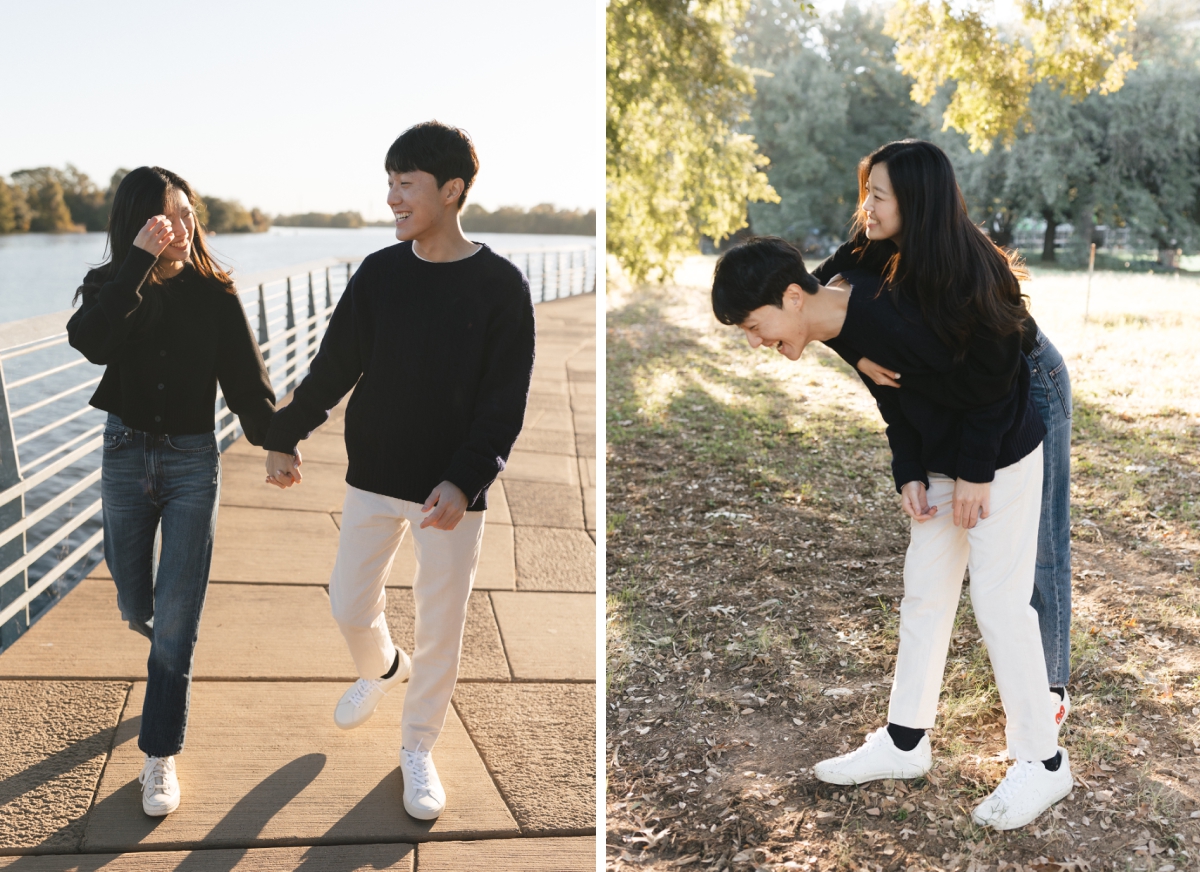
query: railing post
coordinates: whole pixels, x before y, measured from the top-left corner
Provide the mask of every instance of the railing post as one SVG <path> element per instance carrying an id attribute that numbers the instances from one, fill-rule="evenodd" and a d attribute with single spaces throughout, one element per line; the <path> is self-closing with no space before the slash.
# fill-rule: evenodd
<path id="1" fill-rule="evenodd" d="M 0 368 L 0 491 L 13 486 L 23 480 L 20 473 L 7 389 L 2 368 Z M 0 630 L 0 649 L 7 648 L 29 627 L 29 609 L 27 604 L 25 609 L 9 620 Z M 28 571 L 23 571 L 0 587 L 0 608 L 10 604 L 28 589 Z M 25 556 L 26 544 L 26 534 L 22 533 L 11 541 L 0 548 L 0 569 L 8 567 Z M 20 522 L 26 515 L 23 495 L 0 507 L 0 531 Z"/>
<path id="2" fill-rule="evenodd" d="M 258 339 L 260 346 L 266 346 L 269 341 L 269 335 L 265 302 L 264 284 L 258 284 Z M 264 347 L 262 351 L 262 355 L 265 361 L 269 359 L 270 350 Z"/>
<path id="3" fill-rule="evenodd" d="M 295 385 L 294 375 L 297 370 L 294 361 L 298 344 L 298 335 L 293 332 L 291 341 L 285 342 L 287 364 L 285 370 L 285 376 L 287 380 L 285 384 L 285 392 L 290 392 Z M 292 279 L 289 275 L 286 281 L 286 323 L 285 330 L 293 331 L 296 326 L 295 311 L 293 293 Z"/>
<path id="4" fill-rule="evenodd" d="M 325 267 L 325 305 L 327 309 L 332 308 L 333 304 L 331 286 L 331 277 L 329 267 Z M 326 316 L 326 322 L 328 319 L 332 313 Z"/>
<path id="5" fill-rule="evenodd" d="M 307 340 L 306 360 L 310 361 L 315 354 L 317 341 L 317 313 L 315 299 L 313 276 L 312 271 L 308 272 L 308 316 L 309 322 L 305 332 Z"/>

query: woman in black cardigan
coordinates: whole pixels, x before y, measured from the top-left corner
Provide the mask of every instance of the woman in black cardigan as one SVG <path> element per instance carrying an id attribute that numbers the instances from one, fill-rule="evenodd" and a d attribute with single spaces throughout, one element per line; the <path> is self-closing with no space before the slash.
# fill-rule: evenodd
<path id="1" fill-rule="evenodd" d="M 117 189 L 109 222 L 108 263 L 88 273 L 75 298 L 82 303 L 68 323 L 69 342 L 92 362 L 107 367 L 90 405 L 109 412 L 104 438 L 102 474 L 105 558 L 117 588 L 119 609 L 131 628 L 152 640 L 139 740 L 146 759 L 142 774 L 143 808 L 147 815 L 162 816 L 176 810 L 180 796 L 174 760 L 184 743 L 194 649 L 208 581 L 220 486 L 220 459 L 214 431 L 214 409 L 218 382 L 228 407 L 238 415 L 249 442 L 260 445 L 274 411 L 275 395 L 232 280 L 210 257 L 195 212 L 196 196 L 183 178 L 158 167 L 140 167 L 127 175 Z"/>

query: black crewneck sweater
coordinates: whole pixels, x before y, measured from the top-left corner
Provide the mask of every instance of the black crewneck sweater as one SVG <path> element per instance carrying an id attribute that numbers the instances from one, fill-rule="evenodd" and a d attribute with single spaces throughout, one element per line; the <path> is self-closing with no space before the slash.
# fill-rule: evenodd
<path id="1" fill-rule="evenodd" d="M 89 271 L 81 288 L 81 305 L 67 323 L 69 343 L 93 363 L 107 366 L 90 405 L 118 416 L 129 427 L 149 433 L 174 435 L 212 433 L 218 382 L 230 410 L 239 416 L 247 440 L 261 446 L 274 410 L 275 396 L 257 343 L 252 333 L 239 297 L 214 280 L 204 278 L 188 263 L 177 276 L 154 286 L 147 282 L 157 257 L 140 248 L 132 247 L 116 274 L 108 280 L 104 269 Z"/>
<path id="2" fill-rule="evenodd" d="M 991 482 L 996 470 L 1015 463 L 1037 448 L 1045 434 L 1045 425 L 1030 398 L 1030 369 L 1018 348 L 1017 370 L 1002 396 L 969 409 L 958 409 L 923 391 L 877 385 L 862 373 L 858 373 L 872 394 L 887 425 L 887 435 L 893 456 L 893 473 L 897 490 L 910 481 L 928 482 L 927 471 L 973 482 Z M 902 373 L 902 385 L 911 371 L 944 372 L 954 363 L 951 352 L 921 319 L 919 309 L 890 294 L 881 294 L 879 277 L 853 269 L 841 273 L 852 286 L 846 316 L 839 336 L 828 344 L 853 366 L 864 355 L 883 366 Z M 1009 341 L 1015 346 L 1019 340 L 1014 336 Z"/>
<path id="3" fill-rule="evenodd" d="M 363 261 L 336 307 L 308 376 L 295 390 L 293 401 L 275 414 L 264 447 L 289 453 L 328 417 L 328 412 L 353 388 L 346 414 L 347 483 L 359 489 L 422 504 L 437 485 L 448 480 L 464 491 L 472 511 L 486 510 L 488 487 L 503 468 L 522 425 L 533 368 L 535 337 L 534 311 L 527 282 L 516 266 L 484 245 L 472 256 L 458 261 L 439 263 L 423 261 L 406 241 L 374 253 Z"/>

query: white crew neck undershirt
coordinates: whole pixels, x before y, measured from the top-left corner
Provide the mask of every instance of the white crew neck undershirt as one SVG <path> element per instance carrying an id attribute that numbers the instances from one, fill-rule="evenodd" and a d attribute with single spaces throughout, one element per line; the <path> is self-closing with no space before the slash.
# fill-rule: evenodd
<path id="1" fill-rule="evenodd" d="M 415 251 L 415 240 L 412 246 L 412 253 L 420 260 L 427 263 L 454 263 L 464 261 L 474 256 L 483 248 L 483 245 L 476 243 L 476 249 L 468 256 L 451 261 L 432 261 L 422 257 Z"/>

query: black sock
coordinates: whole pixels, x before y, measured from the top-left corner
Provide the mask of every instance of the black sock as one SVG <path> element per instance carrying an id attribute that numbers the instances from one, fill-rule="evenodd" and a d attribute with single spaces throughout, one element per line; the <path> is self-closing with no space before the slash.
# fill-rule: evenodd
<path id="1" fill-rule="evenodd" d="M 905 752 L 911 751 L 916 748 L 925 733 L 925 729 L 909 728 L 890 723 L 887 726 L 887 730 L 893 742 L 898 749 Z"/>
<path id="2" fill-rule="evenodd" d="M 1058 771 L 1062 761 L 1061 751 L 1058 751 L 1053 757 L 1043 761 L 1043 764 L 1048 771 L 1054 772 Z"/>
<path id="3" fill-rule="evenodd" d="M 1053 686 L 1049 689 L 1060 697 L 1060 700 L 1065 700 L 1065 687 L 1055 687 Z"/>
<path id="4" fill-rule="evenodd" d="M 380 678 L 382 679 L 388 679 L 395 675 L 399 664 L 399 650 L 397 649 L 393 663 L 389 671 Z"/>

